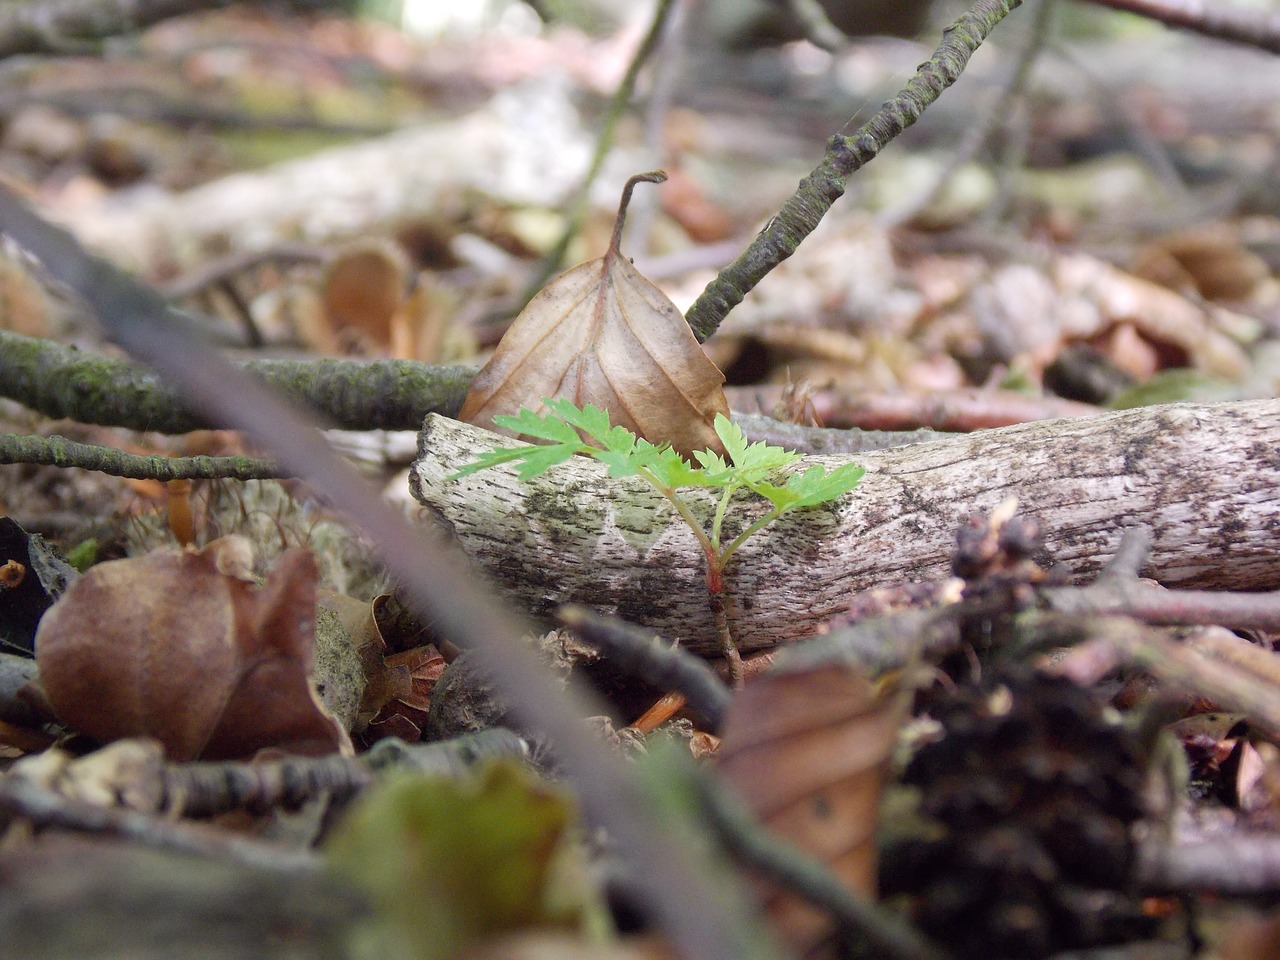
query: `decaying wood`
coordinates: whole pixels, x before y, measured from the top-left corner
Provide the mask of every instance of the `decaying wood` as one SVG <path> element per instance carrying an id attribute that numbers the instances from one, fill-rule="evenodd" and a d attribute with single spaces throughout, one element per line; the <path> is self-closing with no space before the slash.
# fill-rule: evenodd
<path id="1" fill-rule="evenodd" d="M 726 588 L 733 634 L 744 651 L 808 636 L 844 609 L 852 592 L 883 583 L 944 575 L 958 525 L 1012 497 L 1045 529 L 1047 557 L 1082 577 L 1096 570 L 1113 551 L 1125 526 L 1150 525 L 1155 541 L 1143 575 L 1184 587 L 1258 590 L 1280 588 L 1280 399 L 1151 407 L 1087 419 L 1043 421 L 855 456 L 813 458 L 830 467 L 852 459 L 868 468 L 860 487 L 837 502 L 777 521 L 746 543 L 727 573 Z M 436 415 L 428 417 L 410 479 L 414 495 L 448 526 L 474 564 L 537 615 L 570 601 L 616 613 L 703 653 L 715 648 L 700 548 L 666 502 L 638 479 L 610 480 L 596 462 L 578 457 L 531 482 L 521 482 L 503 466 L 450 483 L 444 478 L 482 451 L 512 441 Z M 700 516 L 710 519 L 712 499 L 706 491 L 690 490 L 685 495 Z M 747 521 L 762 510 L 748 494 L 729 513 Z"/>

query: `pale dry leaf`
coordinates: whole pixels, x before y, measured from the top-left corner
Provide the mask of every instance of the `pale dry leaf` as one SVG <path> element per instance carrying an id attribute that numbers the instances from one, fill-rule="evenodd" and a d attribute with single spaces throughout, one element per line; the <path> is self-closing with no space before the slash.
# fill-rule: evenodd
<path id="1" fill-rule="evenodd" d="M 668 442 L 683 455 L 707 448 L 724 453 L 713 426 L 716 413 L 728 415 L 722 373 L 702 350 L 676 306 L 620 253 L 618 246 L 627 203 L 636 181 L 661 182 L 662 174 L 642 174 L 627 181 L 610 248 L 602 258 L 573 267 L 543 287 L 511 325 L 494 354 L 473 382 L 458 419 L 492 429 L 494 415 L 517 413 L 522 408 L 541 410 L 544 397 L 567 398 L 579 407 L 592 403 L 608 412 L 610 420 L 655 443 Z"/>
<path id="2" fill-rule="evenodd" d="M 877 854 L 875 839 L 881 794 L 890 758 L 906 715 L 907 697 L 899 691 L 887 690 L 852 668 L 838 663 L 808 669 L 766 673 L 748 683 L 736 696 L 726 717 L 717 764 L 764 826 L 823 861 L 851 891 L 873 900 L 876 896 Z M 777 930 L 799 957 L 827 956 L 834 927 L 829 916 L 796 896 L 773 890 L 766 896 L 766 906 Z"/>
<path id="3" fill-rule="evenodd" d="M 366 340 L 381 350 L 388 350 L 393 337 L 393 321 L 404 300 L 409 274 L 408 258 L 398 246 L 387 240 L 365 240 L 346 247 L 327 265 L 321 295 L 325 315 L 333 331 L 344 331 Z"/>

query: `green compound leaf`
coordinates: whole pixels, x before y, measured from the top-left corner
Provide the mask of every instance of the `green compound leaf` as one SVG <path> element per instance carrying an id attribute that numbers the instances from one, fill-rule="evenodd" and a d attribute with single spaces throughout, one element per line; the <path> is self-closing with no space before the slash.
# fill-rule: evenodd
<path id="1" fill-rule="evenodd" d="M 536 439 L 549 441 L 555 443 L 568 443 L 581 445 L 581 438 L 573 428 L 561 417 L 550 415 L 541 415 L 523 407 L 516 415 L 500 415 L 494 418 L 494 422 L 499 426 L 516 432 L 521 435 Z"/>
<path id="2" fill-rule="evenodd" d="M 465 465 L 446 477 L 446 481 L 453 481 L 502 464 L 519 461 L 516 470 L 518 478 L 523 481 L 531 480 L 546 472 L 550 467 L 566 461 L 579 452 L 590 452 L 595 450 L 582 442 L 576 435 L 574 441 L 539 445 L 526 445 L 518 447 L 500 448 L 482 454 L 474 461 Z"/>
<path id="3" fill-rule="evenodd" d="M 757 477 L 762 478 L 768 473 L 801 459 L 799 454 L 780 447 L 771 446 L 764 442 L 749 443 L 739 427 L 723 415 L 717 414 L 714 426 L 734 466 L 737 470 L 741 481 L 746 482 Z M 715 469 L 704 462 L 704 468 Z"/>
<path id="4" fill-rule="evenodd" d="M 715 428 L 729 455 L 728 460 L 709 450 L 695 452 L 696 467 L 669 446 L 658 446 L 619 426 L 610 426 L 607 412 L 591 404 L 581 409 L 565 398 L 546 398 L 546 415 L 522 408 L 517 415 L 494 417 L 497 425 L 545 442 L 539 445 L 501 448 L 481 454 L 475 461 L 460 468 L 447 479 L 453 480 L 502 464 L 516 462 L 519 479 L 530 480 L 581 452 L 607 465 L 610 478 L 640 475 L 665 491 L 691 487 L 715 487 L 731 491 L 744 485 L 771 502 L 779 513 L 825 503 L 855 488 L 864 472 L 858 465 L 845 465 L 829 473 L 818 465 L 791 476 L 781 486 L 764 478 L 802 458 L 796 453 L 761 442 L 749 443 L 739 427 L 724 415 L 716 415 Z M 583 435 L 600 445 L 595 447 L 583 439 Z"/>
<path id="5" fill-rule="evenodd" d="M 642 440 L 637 445 L 637 452 L 641 459 L 641 465 L 662 485 L 669 489 L 685 487 L 700 487 L 721 485 L 720 479 L 707 470 L 693 467 L 675 451 L 669 447 L 658 448 Z M 640 450 L 640 445 L 646 445 L 648 449 Z M 701 456 L 704 451 L 694 456 Z"/>
<path id="6" fill-rule="evenodd" d="M 629 452 L 636 442 L 636 435 L 622 427 L 611 427 L 607 412 L 597 406 L 589 404 L 582 408 L 578 408 L 569 400 L 562 398 L 544 398 L 543 404 L 563 421 L 594 440 L 605 449 Z"/>
<path id="7" fill-rule="evenodd" d="M 865 473 L 865 468 L 854 464 L 847 464 L 837 468 L 829 473 L 823 468 L 819 466 L 810 467 L 802 473 L 794 474 L 788 478 L 786 488 L 798 496 L 797 500 L 789 505 L 788 509 L 798 509 L 821 504 L 837 498 L 855 488 Z"/>
<path id="8" fill-rule="evenodd" d="M 820 466 L 812 466 L 801 473 L 792 474 L 783 487 L 761 481 L 748 484 L 752 491 L 769 500 L 780 514 L 793 510 L 816 506 L 835 499 L 856 487 L 865 471 L 862 467 L 848 463 L 829 473 Z"/>

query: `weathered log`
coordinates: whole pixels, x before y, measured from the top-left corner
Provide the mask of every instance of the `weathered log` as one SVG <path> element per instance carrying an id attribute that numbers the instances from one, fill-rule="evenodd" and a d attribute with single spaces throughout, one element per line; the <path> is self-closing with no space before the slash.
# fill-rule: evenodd
<path id="1" fill-rule="evenodd" d="M 1280 588 L 1280 399 L 1150 407 L 1086 419 L 1041 421 L 850 457 L 812 458 L 829 467 L 854 459 L 868 469 L 860 487 L 833 504 L 782 518 L 748 541 L 729 568 L 726 583 L 731 628 L 742 650 L 750 651 L 807 636 L 844 609 L 851 593 L 872 586 L 945 574 L 958 525 L 1012 497 L 1043 526 L 1047 558 L 1081 578 L 1105 563 L 1126 526 L 1147 524 L 1155 539 L 1144 573 L 1172 586 L 1258 590 Z M 434 414 L 426 419 L 410 480 L 414 496 L 445 522 L 475 565 L 536 615 L 546 614 L 559 602 L 576 602 L 617 614 L 705 653 L 716 646 L 701 552 L 694 538 L 665 500 L 636 478 L 611 481 L 597 462 L 579 457 L 525 483 L 507 466 L 451 482 L 444 478 L 480 452 L 512 441 Z M 750 494 L 743 494 L 729 511 L 740 525 L 763 511 Z M 683 493 L 702 519 L 712 514 L 712 496 L 696 488 Z"/>

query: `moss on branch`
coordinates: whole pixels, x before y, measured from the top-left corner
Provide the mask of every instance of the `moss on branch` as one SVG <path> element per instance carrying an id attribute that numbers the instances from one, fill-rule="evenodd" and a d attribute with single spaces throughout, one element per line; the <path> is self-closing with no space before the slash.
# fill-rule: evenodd
<path id="1" fill-rule="evenodd" d="M 213 457 L 209 456 L 174 457 L 132 454 L 110 447 L 82 443 L 58 436 L 42 437 L 0 433 L 0 464 L 32 464 L 91 470 L 121 477 L 167 481 L 182 479 L 219 479 L 242 480 L 278 478 L 291 474 L 271 462 L 244 456 Z"/>
<path id="2" fill-rule="evenodd" d="M 144 366 L 89 353 L 55 343 L 0 331 L 0 394 L 52 418 L 175 434 L 217 425 L 191 410 L 175 387 Z M 418 429 L 427 413 L 456 414 L 475 371 L 465 366 L 438 366 L 413 361 L 295 360 L 259 360 L 246 361 L 244 368 L 267 383 L 314 409 L 328 426 L 352 429 Z"/>

